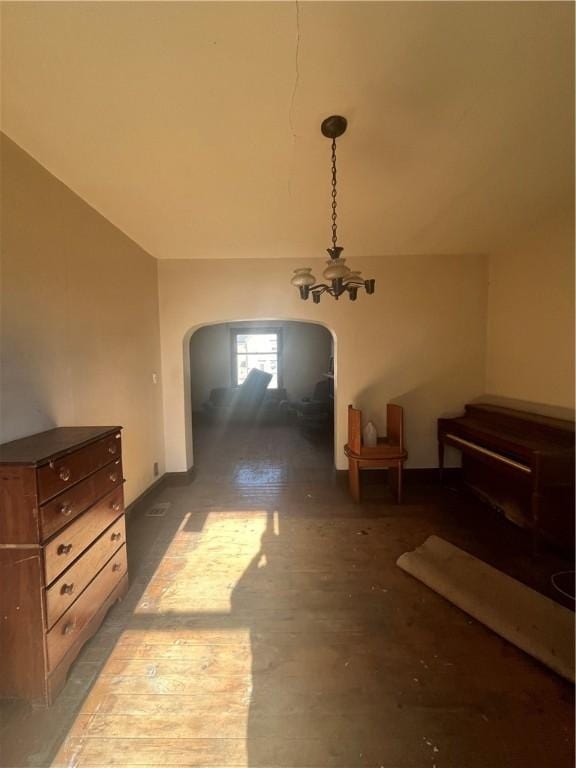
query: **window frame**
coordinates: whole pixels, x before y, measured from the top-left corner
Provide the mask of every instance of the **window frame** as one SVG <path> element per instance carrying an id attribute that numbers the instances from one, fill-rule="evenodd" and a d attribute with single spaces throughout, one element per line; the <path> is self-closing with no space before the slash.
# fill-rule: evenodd
<path id="1" fill-rule="evenodd" d="M 269 389 L 276 390 L 283 387 L 283 336 L 281 327 L 268 326 L 264 327 L 260 326 L 241 326 L 230 328 L 230 335 L 231 369 L 231 384 L 232 388 L 237 388 L 241 386 L 238 382 L 237 347 L 237 339 L 238 335 L 252 334 L 257 335 L 275 334 L 277 338 L 277 387 L 269 387 Z"/>

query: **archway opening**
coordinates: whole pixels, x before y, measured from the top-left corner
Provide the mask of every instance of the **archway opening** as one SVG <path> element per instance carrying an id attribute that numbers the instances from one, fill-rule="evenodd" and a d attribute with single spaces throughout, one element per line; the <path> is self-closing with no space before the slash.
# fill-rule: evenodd
<path id="1" fill-rule="evenodd" d="M 335 343 L 332 334 L 324 325 L 299 320 L 248 320 L 204 325 L 190 335 L 187 352 L 190 371 L 188 401 L 190 440 L 196 473 L 236 472 L 238 479 L 248 483 L 255 478 L 254 467 L 258 464 L 262 478 L 266 475 L 268 484 L 286 479 L 292 468 L 303 465 L 332 471 L 334 466 Z"/>

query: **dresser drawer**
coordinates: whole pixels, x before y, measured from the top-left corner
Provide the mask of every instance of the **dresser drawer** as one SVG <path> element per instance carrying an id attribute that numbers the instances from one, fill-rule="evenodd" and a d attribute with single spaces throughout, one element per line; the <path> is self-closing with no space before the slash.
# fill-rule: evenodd
<path id="1" fill-rule="evenodd" d="M 55 668 L 68 650 L 74 643 L 83 628 L 90 620 L 110 593 L 127 572 L 126 546 L 122 546 L 104 566 L 76 601 L 61 617 L 47 634 L 48 666 L 49 672 Z"/>
<path id="2" fill-rule="evenodd" d="M 92 478 L 88 478 L 53 499 L 40 507 L 40 524 L 43 541 L 48 538 L 70 522 L 94 503 L 95 499 Z"/>
<path id="3" fill-rule="evenodd" d="M 105 465 L 116 457 L 121 458 L 121 441 L 119 434 L 107 437 L 81 449 L 61 457 L 37 469 L 38 492 L 40 503 L 44 502 L 61 493 Z"/>
<path id="4" fill-rule="evenodd" d="M 40 507 L 40 522 L 43 541 L 54 534 L 61 528 L 69 523 L 98 500 L 116 487 L 122 482 L 122 473 L 121 460 L 117 460 L 70 488 Z"/>
<path id="5" fill-rule="evenodd" d="M 109 464 L 99 471 L 94 476 L 95 495 L 99 498 L 103 495 L 122 485 L 123 481 L 123 472 L 121 459 L 116 459 L 114 462 Z"/>
<path id="6" fill-rule="evenodd" d="M 93 458 L 95 468 L 99 468 L 107 464 L 114 459 L 121 457 L 121 436 L 119 432 L 93 444 L 91 447 Z"/>
<path id="7" fill-rule="evenodd" d="M 37 472 L 39 501 L 43 502 L 65 490 L 93 471 L 93 463 L 89 447 L 55 460 L 46 465 L 39 468 Z"/>
<path id="8" fill-rule="evenodd" d="M 46 605 L 47 625 L 49 629 L 60 617 L 78 598 L 86 587 L 119 547 L 125 544 L 125 519 L 122 515 L 85 551 L 83 555 L 46 590 Z"/>
<path id="9" fill-rule="evenodd" d="M 45 579 L 47 586 L 84 551 L 123 511 L 123 489 L 119 488 L 99 501 L 87 511 L 77 518 L 46 545 L 44 550 L 45 556 L 44 564 L 45 570 Z"/>

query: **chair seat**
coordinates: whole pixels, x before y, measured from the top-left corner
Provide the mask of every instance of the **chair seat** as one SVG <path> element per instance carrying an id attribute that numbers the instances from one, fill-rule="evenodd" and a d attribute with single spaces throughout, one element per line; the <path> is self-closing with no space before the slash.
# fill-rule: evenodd
<path id="1" fill-rule="evenodd" d="M 399 460 L 407 458 L 407 452 L 397 445 L 392 445 L 383 441 L 372 447 L 362 447 L 361 452 L 357 453 L 351 450 L 347 443 L 344 448 L 345 454 L 348 458 L 362 461 L 369 460 L 379 461 L 384 460 Z"/>

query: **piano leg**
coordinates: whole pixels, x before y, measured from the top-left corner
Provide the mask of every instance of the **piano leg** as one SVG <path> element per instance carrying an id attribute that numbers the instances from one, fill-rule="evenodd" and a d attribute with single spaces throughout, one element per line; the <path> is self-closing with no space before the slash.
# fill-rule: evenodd
<path id="1" fill-rule="evenodd" d="M 438 442 L 438 451 L 439 473 L 439 478 L 441 485 L 443 482 L 444 457 L 444 444 L 440 439 Z"/>

